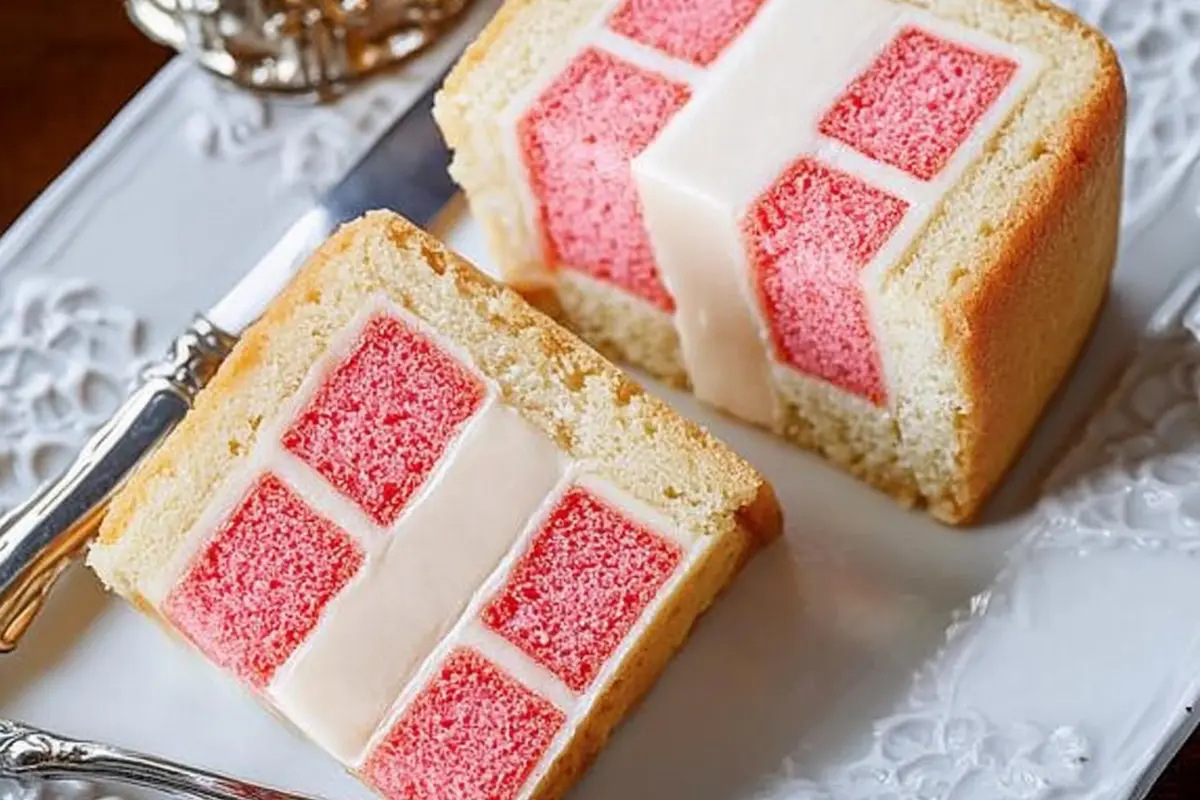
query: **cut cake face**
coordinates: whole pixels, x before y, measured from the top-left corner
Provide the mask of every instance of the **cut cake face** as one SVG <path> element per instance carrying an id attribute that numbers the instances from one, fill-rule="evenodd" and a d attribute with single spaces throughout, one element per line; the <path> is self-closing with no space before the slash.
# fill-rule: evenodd
<path id="1" fill-rule="evenodd" d="M 676 381 L 681 376 L 708 403 L 837 458 L 895 494 L 930 501 L 948 518 L 971 513 L 1028 427 L 1085 334 L 1111 269 L 1119 188 L 1122 88 L 1108 45 L 1067 15 L 1008 0 L 912 4 L 898 0 L 583 0 L 567 8 L 548 0 L 509 4 L 448 80 L 435 113 L 456 155 L 453 169 L 511 282 L 540 296 L 555 287 L 558 314 L 603 349 Z M 1005 243 L 1003 204 L 1041 230 L 1048 251 L 1058 213 L 1105 218 L 1104 244 L 1066 269 L 1075 272 L 1069 332 L 1017 410 L 976 395 L 976 385 L 1001 380 L 1009 355 L 983 353 L 978 341 L 998 331 L 1013 354 L 1027 351 L 1029 297 L 1009 298 L 1034 273 L 1061 268 L 1023 242 Z M 1068 179 L 1089 208 L 1037 207 L 1029 201 L 1055 193 L 1046 182 Z M 1072 174 L 1043 173 L 1030 164 L 1051 151 Z M 993 263 L 1023 258 L 1005 278 L 993 279 Z M 998 414 L 1013 418 L 998 429 L 978 416 Z M 1107 183 L 1087 195 L 1078 186 L 1085 178 Z M 494 150 L 480 146 L 482 130 L 497 144 Z M 1002 176 L 1006 195 L 987 189 Z M 1073 120 L 1096 126 L 1086 138 Z M 1097 176 L 1078 176 L 1082 162 Z"/>
<path id="2" fill-rule="evenodd" d="M 646 203 L 662 204 L 643 179 L 670 170 L 672 193 L 697 193 L 728 210 L 727 226 L 737 233 L 739 253 L 728 253 L 748 290 L 738 297 L 704 298 L 707 302 L 744 303 L 748 324 L 760 330 L 762 346 L 738 355 L 787 368 L 879 406 L 886 406 L 887 385 L 861 272 L 884 267 L 881 253 L 892 260 L 915 231 L 899 226 L 907 213 L 948 189 L 948 180 L 931 190 L 927 185 L 978 152 L 1040 68 L 1036 56 L 961 30 L 885 0 L 853 0 L 825 26 L 814 24 L 812 4 L 774 0 L 624 0 L 597 14 L 568 51 L 532 83 L 546 86 L 517 98 L 507 112 L 515 121 L 515 148 L 535 209 L 530 221 L 540 234 L 543 259 L 550 269 L 580 272 L 670 314 L 679 302 L 693 302 L 691 268 L 673 253 L 687 220 L 643 218 Z M 786 142 L 769 149 L 725 148 L 705 141 L 717 126 L 749 127 L 779 112 L 769 106 L 749 115 L 734 73 L 745 72 L 754 49 L 773 51 L 772 75 L 791 75 L 806 85 L 802 93 L 771 92 L 775 103 L 794 103 Z M 689 375 L 699 391 L 728 373 L 728 364 L 700 352 L 685 309 L 675 319 Z M 752 196 L 718 180 L 728 170 L 769 177 Z M 818 40 L 831 37 L 850 55 L 827 64 L 812 55 Z M 680 157 L 689 158 L 687 169 L 673 169 Z M 685 107 L 691 112 L 664 131 Z"/>
<path id="3" fill-rule="evenodd" d="M 671 650 L 647 633 L 664 616 L 687 626 L 740 557 L 777 530 L 777 509 L 766 485 L 733 455 L 653 401 L 548 320 L 447 255 L 430 264 L 432 242 L 393 218 L 377 217 L 339 235 L 387 251 L 375 259 L 405 257 L 424 283 L 364 274 L 351 291 L 324 284 L 337 279 L 317 262 L 241 347 L 270 361 L 318 328 L 327 339 L 308 364 L 293 365 L 298 387 L 268 370 L 233 365 L 158 457 L 186 476 L 190 465 L 233 453 L 216 487 L 191 509 L 189 526 L 173 532 L 136 498 L 144 491 L 163 492 L 162 506 L 184 501 L 186 488 L 151 465 L 118 504 L 112 527 L 90 558 L 102 576 L 257 694 L 389 800 L 456 797 L 517 798 L 558 796 L 620 713 L 652 679 L 656 659 L 631 671 L 627 657 L 636 650 Z M 698 472 L 659 475 L 685 503 L 652 503 L 626 487 L 602 442 L 645 455 L 646 442 L 622 442 L 616 418 L 644 419 L 630 428 L 664 430 L 656 447 L 683 448 L 671 458 L 698 464 Z M 240 422 L 252 397 L 275 412 L 253 422 L 258 437 L 244 450 L 217 443 L 215 431 Z M 590 423 L 569 413 L 550 428 L 531 409 L 545 409 L 547 396 L 559 407 L 598 402 Z M 544 362 L 492 362 L 489 347 L 521 348 L 521 329 Z M 697 475 L 731 475 L 697 496 Z M 555 374 L 573 362 L 582 385 Z M 191 436 L 210 441 L 211 452 L 194 452 Z M 387 237 L 403 237 L 413 254 Z M 539 393 L 527 377 L 545 381 Z"/>

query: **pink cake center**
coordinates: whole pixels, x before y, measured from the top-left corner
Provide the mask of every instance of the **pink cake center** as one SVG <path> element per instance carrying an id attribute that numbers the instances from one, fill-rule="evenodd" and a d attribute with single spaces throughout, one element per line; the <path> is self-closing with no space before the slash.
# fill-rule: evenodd
<path id="1" fill-rule="evenodd" d="M 393 728 L 367 760 L 362 771 L 366 780 L 390 800 L 506 800 L 516 797 L 566 719 L 558 708 L 517 682 L 475 651 L 460 648 L 449 655 L 439 671 L 414 699 Z"/>
<path id="2" fill-rule="evenodd" d="M 625 0 L 609 20 L 610 27 L 616 32 L 672 57 L 702 66 L 711 65 L 749 24 L 766 0 Z"/>
<path id="3" fill-rule="evenodd" d="M 673 301 L 661 281 L 648 236 L 630 164 L 689 99 L 689 88 L 594 49 L 588 49 L 578 55 L 518 121 L 518 136 L 536 203 L 547 263 L 578 271 L 616 286 L 667 311 L 673 310 Z"/>
<path id="4" fill-rule="evenodd" d="M 257 689 L 266 686 L 277 669 L 314 628 L 325 605 L 344 587 L 362 565 L 363 555 L 357 544 L 332 522 L 317 514 L 274 475 L 266 474 L 257 481 L 168 596 L 163 607 L 164 615 L 214 663 L 230 670 Z"/>
<path id="5" fill-rule="evenodd" d="M 574 692 L 585 690 L 680 563 L 683 553 L 679 546 L 631 520 L 584 489 L 574 486 L 560 499 L 509 576 L 508 581 L 482 613 L 483 622 L 563 680 Z"/>
<path id="6" fill-rule="evenodd" d="M 881 405 L 886 402 L 886 388 L 859 275 L 887 241 L 906 213 L 908 203 L 809 157 L 801 157 L 750 207 L 742 225 L 758 290 L 778 357 L 793 368 Z"/>
<path id="7" fill-rule="evenodd" d="M 434 342 L 398 319 L 378 315 L 369 321 L 351 354 L 332 372 L 282 438 L 284 446 L 318 472 L 340 492 L 356 503 L 379 525 L 390 525 L 438 464 L 465 423 L 479 410 L 486 392 L 483 383 Z"/>
<path id="8" fill-rule="evenodd" d="M 873 159 L 889 164 L 926 181 L 938 174 L 1004 90 L 1019 66 L 1008 58 L 983 53 L 912 28 L 905 28 L 895 37 L 865 72 L 856 78 L 819 123 L 820 133 L 841 141 Z"/>

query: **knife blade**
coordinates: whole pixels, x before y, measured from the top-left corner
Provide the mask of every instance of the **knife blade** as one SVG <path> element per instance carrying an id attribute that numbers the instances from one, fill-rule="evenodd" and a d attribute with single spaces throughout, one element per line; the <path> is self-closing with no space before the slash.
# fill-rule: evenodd
<path id="1" fill-rule="evenodd" d="M 431 116 L 434 99 L 446 73 L 442 73 L 406 113 L 399 117 L 358 162 L 315 206 L 300 217 L 242 280 L 207 312 L 206 317 L 222 330 L 238 335 L 253 322 L 288 282 L 312 252 L 341 225 L 373 209 L 395 210 L 420 227 L 426 227 L 458 191 L 448 173 L 450 155 Z"/>
<path id="2" fill-rule="evenodd" d="M 110 421 L 94 434 L 64 473 L 41 488 L 32 498 L 0 518 L 0 654 L 14 650 L 42 607 L 56 580 L 96 532 L 113 495 L 137 466 L 186 416 L 196 397 L 234 346 L 237 336 L 256 320 L 318 245 L 341 224 L 377 207 L 393 210 L 426 227 L 457 191 L 448 174 L 449 155 L 431 115 L 434 98 L 447 72 L 441 72 L 419 99 L 383 133 L 353 168 L 312 208 L 291 225 L 287 232 L 225 296 L 173 341 L 164 357 L 145 372 L 143 380 Z M 476 30 L 487 20 L 485 2 L 472 19 Z"/>

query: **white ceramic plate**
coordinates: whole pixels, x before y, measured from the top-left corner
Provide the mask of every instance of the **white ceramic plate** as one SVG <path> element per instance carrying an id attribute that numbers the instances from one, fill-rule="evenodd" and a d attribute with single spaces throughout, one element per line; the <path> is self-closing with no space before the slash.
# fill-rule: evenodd
<path id="1" fill-rule="evenodd" d="M 1115 37 L 1124 58 L 1132 94 L 1125 241 L 1113 292 L 1092 344 L 980 528 L 967 533 L 943 529 L 777 440 L 706 412 L 686 396 L 654 388 L 738 448 L 775 482 L 788 514 L 786 537 L 759 556 L 707 617 L 646 702 L 624 725 L 574 796 L 580 798 L 793 798 L 965 800 L 1008 798 L 1123 798 L 1136 794 L 1192 726 L 1188 710 L 1200 688 L 1200 349 L 1185 320 L 1200 317 L 1199 177 L 1191 169 L 1200 145 L 1200 2 L 1196 0 L 1101 0 L 1076 3 Z M 167 68 L 0 242 L 0 502 L 11 502 L 48 474 L 113 406 L 138 362 L 235 280 L 421 89 L 429 67 L 374 84 L 335 108 L 305 109 L 231 95 L 178 61 Z M 72 573 L 18 653 L 0 660 L 0 713 L 66 733 L 109 740 L 246 777 L 333 797 L 367 797 L 367 791 L 121 603 L 106 598 L 89 574 Z M 462 251 L 487 266 L 477 229 L 456 205 L 438 228 Z M 86 796 L 91 788 L 71 786 L 59 792 Z"/>

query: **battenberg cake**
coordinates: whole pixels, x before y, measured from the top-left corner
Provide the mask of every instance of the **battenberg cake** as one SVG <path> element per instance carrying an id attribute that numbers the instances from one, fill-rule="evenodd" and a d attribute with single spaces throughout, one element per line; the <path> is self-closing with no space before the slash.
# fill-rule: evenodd
<path id="1" fill-rule="evenodd" d="M 117 496 L 88 561 L 106 583 L 237 680 L 389 800 L 559 797 L 576 780 L 631 704 L 648 688 L 695 621 L 753 551 L 780 531 L 779 509 L 769 485 L 740 457 L 642 390 L 577 338 L 400 218 L 379 211 L 340 229 L 239 343 L 181 426 Z"/>
<path id="2" fill-rule="evenodd" d="M 968 521 L 1001 479 L 1085 341 L 1106 292 L 1116 250 L 1123 160 L 1124 88 L 1111 45 L 1069 12 L 1037 0 L 509 0 L 455 68 L 438 99 L 435 116 L 454 153 L 452 175 L 461 184 L 506 280 L 606 353 L 694 391 L 705 402 L 815 450 L 907 504 L 922 504 L 947 523 Z"/>

